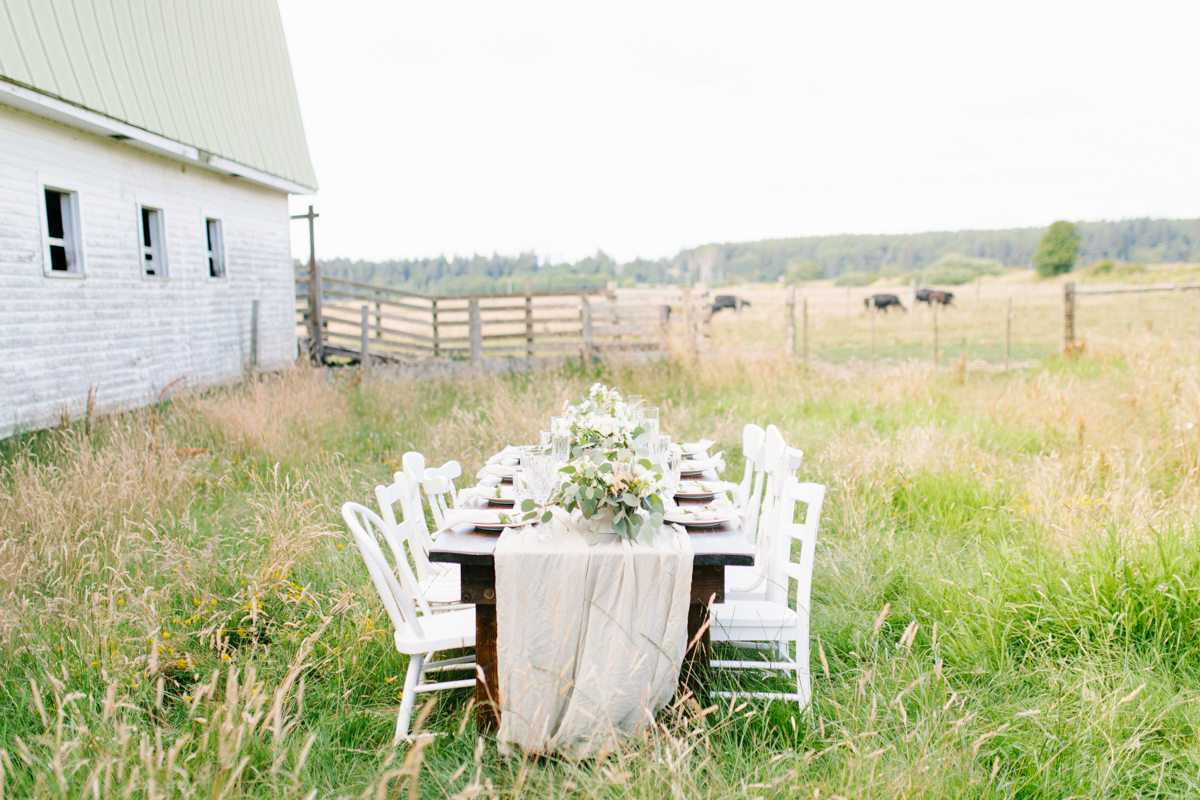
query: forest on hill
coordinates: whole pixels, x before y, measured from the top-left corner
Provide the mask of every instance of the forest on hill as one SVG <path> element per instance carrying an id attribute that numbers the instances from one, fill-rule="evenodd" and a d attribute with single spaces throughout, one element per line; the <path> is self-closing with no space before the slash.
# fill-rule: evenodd
<path id="1" fill-rule="evenodd" d="M 500 293 L 523 290 L 527 277 L 536 291 L 602 288 L 612 279 L 625 286 L 638 283 L 775 281 L 800 265 L 812 276 L 836 277 L 849 272 L 900 275 L 926 268 L 947 254 L 959 254 L 972 258 L 993 259 L 1006 266 L 1028 266 L 1044 228 L 895 234 L 851 234 L 712 244 L 683 250 L 672 258 L 620 263 L 602 252 L 573 263 L 550 264 L 533 254 L 366 261 L 337 258 L 321 261 L 326 275 L 434 294 Z M 1078 223 L 1081 240 L 1079 267 L 1105 259 L 1121 262 L 1200 262 L 1200 219 L 1174 220 L 1141 219 Z"/>

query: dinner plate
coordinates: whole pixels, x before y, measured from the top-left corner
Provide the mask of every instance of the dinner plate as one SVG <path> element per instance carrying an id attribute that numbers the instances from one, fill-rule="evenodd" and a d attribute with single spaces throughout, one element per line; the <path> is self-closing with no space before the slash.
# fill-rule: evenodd
<path id="1" fill-rule="evenodd" d="M 711 488 L 716 483 L 701 481 L 687 481 L 681 482 L 674 495 L 677 498 L 693 500 L 706 499 L 712 499 L 720 490 Z"/>
<path id="2" fill-rule="evenodd" d="M 693 478 L 698 478 L 703 476 L 707 469 L 682 469 L 680 474 L 682 478 L 688 479 Z"/>
<path id="3" fill-rule="evenodd" d="M 710 519 L 701 519 L 696 516 L 696 512 L 700 510 L 699 508 L 691 508 L 684 507 L 674 509 L 664 515 L 665 522 L 681 524 L 690 528 L 715 528 L 737 518 L 737 509 L 730 509 L 714 512 L 715 516 Z"/>
<path id="4" fill-rule="evenodd" d="M 493 522 L 485 522 L 475 523 L 474 527 L 477 531 L 490 532 L 501 532 L 505 529 L 524 526 L 532 524 L 535 520 L 516 520 L 507 523 L 499 521 Z"/>

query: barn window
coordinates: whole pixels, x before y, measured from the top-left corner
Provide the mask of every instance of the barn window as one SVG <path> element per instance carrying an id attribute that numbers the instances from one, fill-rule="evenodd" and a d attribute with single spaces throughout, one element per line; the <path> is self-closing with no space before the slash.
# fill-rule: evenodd
<path id="1" fill-rule="evenodd" d="M 208 270 L 210 278 L 222 278 L 226 277 L 223 240 L 223 232 L 221 220 L 208 218 L 206 224 Z"/>
<path id="2" fill-rule="evenodd" d="M 140 210 L 140 232 L 143 274 L 148 277 L 162 278 L 166 276 L 165 249 L 163 245 L 163 237 L 162 210 L 143 206 Z"/>
<path id="3" fill-rule="evenodd" d="M 81 272 L 81 260 L 79 250 L 78 193 L 45 187 L 44 193 L 47 227 L 47 272 L 51 274 L 68 274 Z"/>

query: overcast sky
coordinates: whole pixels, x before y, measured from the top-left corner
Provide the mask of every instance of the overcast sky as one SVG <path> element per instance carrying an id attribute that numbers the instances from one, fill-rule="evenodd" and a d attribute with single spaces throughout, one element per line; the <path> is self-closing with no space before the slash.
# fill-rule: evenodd
<path id="1" fill-rule="evenodd" d="M 620 260 L 666 256 L 703 243 L 848 232 L 869 233 L 1044 225 L 1058 218 L 1200 217 L 1200 74 L 1195 39 L 1200 23 L 1199 2 L 920 2 L 662 3 L 404 2 L 280 0 L 307 136 L 321 188 L 315 197 L 293 197 L 293 209 L 317 206 L 319 255 L 375 259 L 536 251 L 542 259 L 573 260 L 601 249 Z M 307 238 L 295 222 L 294 253 L 307 257 Z"/>

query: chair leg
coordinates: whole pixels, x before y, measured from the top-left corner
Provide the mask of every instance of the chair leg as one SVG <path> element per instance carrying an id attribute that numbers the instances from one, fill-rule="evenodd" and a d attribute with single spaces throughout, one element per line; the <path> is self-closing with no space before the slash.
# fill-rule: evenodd
<path id="1" fill-rule="evenodd" d="M 405 680 L 393 743 L 395 745 L 408 736 L 411 717 L 415 702 L 416 693 L 415 689 L 421 676 L 424 656 L 418 654 L 411 656 Z"/>

